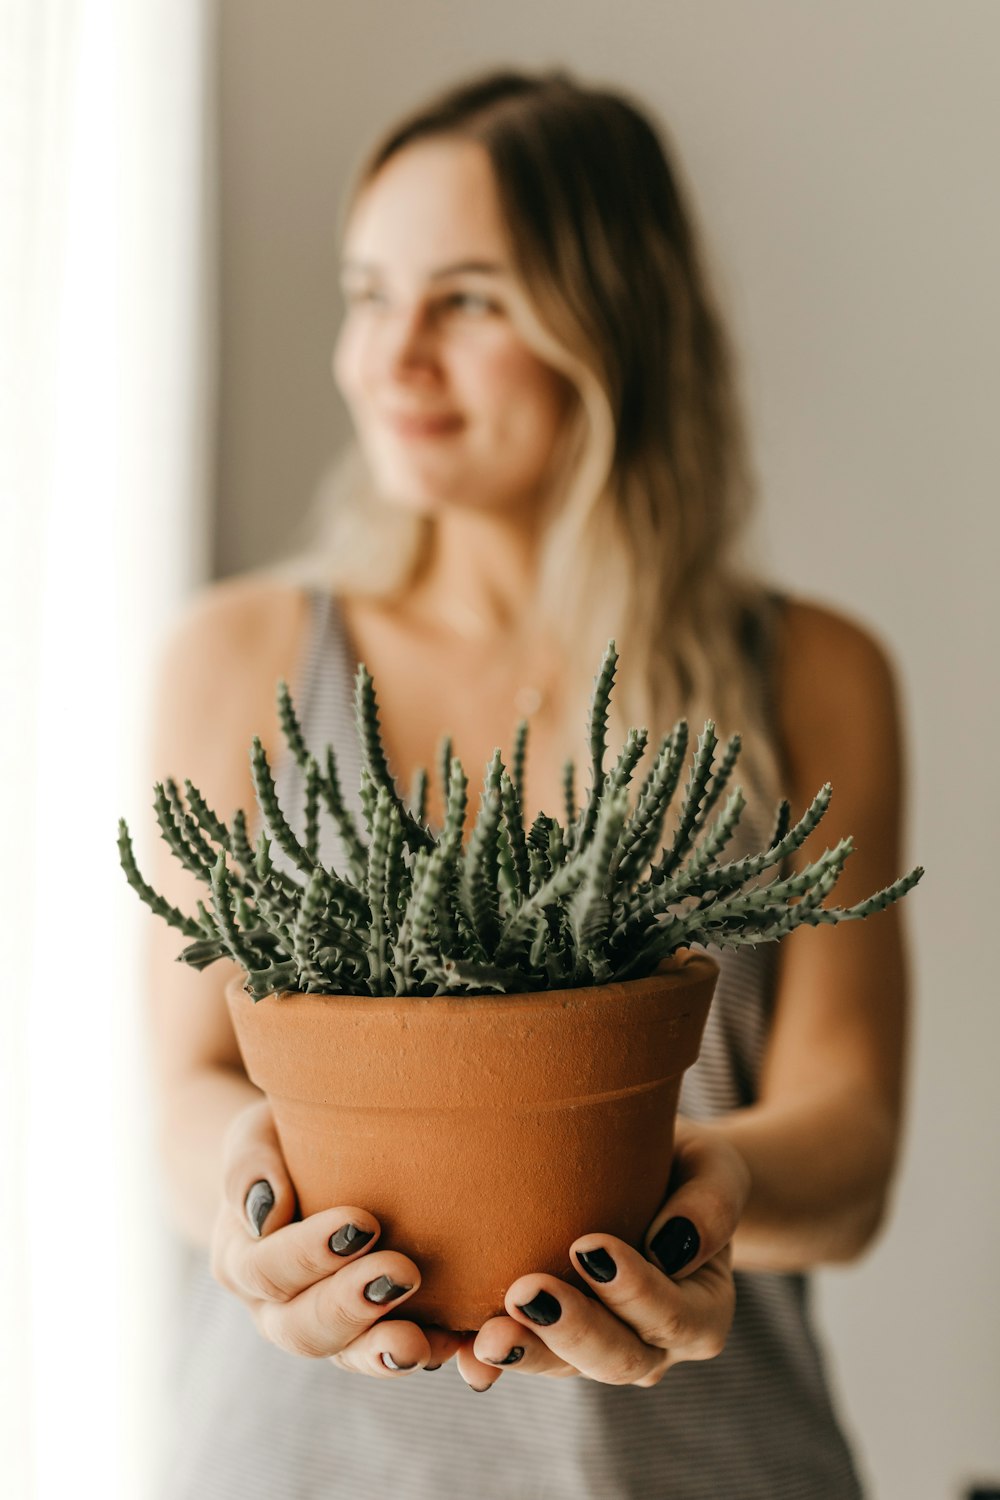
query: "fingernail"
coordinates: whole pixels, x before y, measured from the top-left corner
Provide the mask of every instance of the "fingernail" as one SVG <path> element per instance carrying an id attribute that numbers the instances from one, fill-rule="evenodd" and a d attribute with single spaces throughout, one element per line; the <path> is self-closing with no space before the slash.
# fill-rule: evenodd
<path id="1" fill-rule="evenodd" d="M 365 1286 L 364 1293 L 366 1300 L 376 1304 L 384 1304 L 396 1299 L 413 1288 L 412 1286 L 395 1284 L 388 1276 L 382 1275 Z"/>
<path id="2" fill-rule="evenodd" d="M 388 1368 L 394 1371 L 408 1371 L 416 1368 L 416 1362 L 409 1364 L 397 1364 L 389 1353 L 383 1352 L 380 1357 L 383 1364 Z"/>
<path id="3" fill-rule="evenodd" d="M 261 1236 L 263 1225 L 275 1201 L 273 1190 L 267 1180 L 259 1180 L 252 1185 L 245 1200 L 245 1210 L 252 1233 L 257 1237 Z"/>
<path id="4" fill-rule="evenodd" d="M 425 1372 L 429 1372 L 439 1370 L 443 1366 L 440 1364 L 436 1364 L 423 1367 Z"/>
<path id="5" fill-rule="evenodd" d="M 665 1223 L 650 1242 L 650 1246 L 667 1275 L 673 1275 L 687 1265 L 698 1253 L 700 1246 L 700 1237 L 693 1223 L 685 1217 L 674 1217 Z"/>
<path id="6" fill-rule="evenodd" d="M 332 1252 L 342 1256 L 354 1253 L 374 1238 L 374 1233 L 363 1230 L 351 1223 L 347 1223 L 332 1234 L 328 1242 Z"/>
<path id="7" fill-rule="evenodd" d="M 585 1252 L 576 1251 L 577 1257 L 590 1277 L 601 1283 L 606 1283 L 614 1279 L 617 1272 L 616 1264 L 608 1252 L 601 1247 Z"/>
<path id="8" fill-rule="evenodd" d="M 548 1326 L 557 1321 L 561 1314 L 561 1307 L 556 1298 L 545 1290 L 541 1290 L 538 1294 L 525 1305 L 518 1304 L 518 1309 L 524 1313 L 531 1321 L 543 1326 Z"/>
<path id="9" fill-rule="evenodd" d="M 470 1386 L 469 1388 L 476 1393 L 484 1393 L 492 1388 L 492 1382 L 491 1384 L 481 1387 Z"/>
<path id="10" fill-rule="evenodd" d="M 523 1358 L 525 1351 L 524 1347 L 520 1346 L 514 1346 L 505 1357 L 488 1361 L 498 1365 L 511 1365 L 517 1363 Z"/>

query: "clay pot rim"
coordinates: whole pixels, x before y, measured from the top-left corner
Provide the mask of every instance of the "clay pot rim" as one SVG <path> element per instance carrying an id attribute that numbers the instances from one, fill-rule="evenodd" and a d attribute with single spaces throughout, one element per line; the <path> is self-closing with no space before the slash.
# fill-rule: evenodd
<path id="1" fill-rule="evenodd" d="M 686 988 L 688 983 L 706 980 L 720 973 L 719 962 L 704 950 L 691 948 L 669 956 L 652 974 L 632 979 L 612 981 L 602 984 L 512 993 L 449 994 L 436 996 L 406 995 L 367 996 L 347 993 L 315 994 L 303 991 L 277 991 L 256 1002 L 247 994 L 241 976 L 233 976 L 227 987 L 231 1003 L 238 1003 L 241 995 L 250 1005 L 294 1003 L 297 1007 L 304 1002 L 336 1003 L 338 1011 L 356 1009 L 370 1013 L 373 1008 L 393 1007 L 405 1010 L 420 1010 L 425 1016 L 474 1007 L 482 1013 L 527 1008 L 538 1010 L 566 1008 L 569 1003 L 585 1003 L 580 997 L 601 997 L 606 1001 L 614 997 L 629 998 L 662 992 L 663 988 Z"/>

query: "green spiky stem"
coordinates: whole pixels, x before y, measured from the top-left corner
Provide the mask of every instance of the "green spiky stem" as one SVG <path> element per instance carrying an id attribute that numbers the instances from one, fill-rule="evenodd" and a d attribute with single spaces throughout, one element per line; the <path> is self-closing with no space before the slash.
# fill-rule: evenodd
<path id="1" fill-rule="evenodd" d="M 309 758 L 309 751 L 292 701 L 292 697 L 287 682 L 283 679 L 279 679 L 276 689 L 276 701 L 279 723 L 285 739 L 298 765 L 304 770 Z"/>
<path id="2" fill-rule="evenodd" d="M 239 808 L 233 815 L 229 845 L 229 849 L 237 865 L 248 873 L 253 867 L 255 856 L 250 844 L 245 813 Z M 292 878 L 281 873 L 276 882 L 285 888 Z"/>
<path id="3" fill-rule="evenodd" d="M 500 786 L 503 812 L 517 889 L 524 898 L 530 893 L 530 882 L 531 876 L 526 838 L 521 811 L 521 798 L 518 793 L 516 781 L 504 771 Z"/>
<path id="4" fill-rule="evenodd" d="M 558 867 L 518 909 L 502 928 L 495 956 L 501 964 L 521 940 L 532 932 L 535 918 L 548 906 L 573 893 L 585 875 L 585 866 L 578 855 L 565 864 Z"/>
<path id="5" fill-rule="evenodd" d="M 227 849 L 229 845 L 229 830 L 224 822 L 211 808 L 199 790 L 190 779 L 185 778 L 184 783 L 185 794 L 192 814 L 208 837 L 215 843 Z"/>
<path id="6" fill-rule="evenodd" d="M 370 934 L 368 946 L 370 976 L 374 994 L 386 994 L 389 982 L 388 961 L 388 937 L 386 927 L 386 875 L 393 816 L 395 809 L 391 794 L 384 786 L 380 786 L 377 795 L 369 857 L 367 891 L 370 914 Z"/>
<path id="7" fill-rule="evenodd" d="M 788 799 L 782 798 L 778 806 L 771 834 L 768 840 L 767 849 L 772 848 L 783 840 L 789 831 L 791 816 L 791 805 Z"/>
<path id="8" fill-rule="evenodd" d="M 497 833 L 497 880 L 499 900 L 498 905 L 499 917 L 503 921 L 516 910 L 522 897 L 518 872 L 514 862 L 509 833 L 505 825 L 501 820 Z"/>
<path id="9" fill-rule="evenodd" d="M 171 850 L 184 866 L 201 881 L 207 884 L 211 879 L 212 864 L 206 862 L 188 841 L 178 820 L 163 783 L 157 782 L 154 787 L 154 806 L 156 817 L 161 833 Z"/>
<path id="10" fill-rule="evenodd" d="M 711 776 L 715 749 L 718 742 L 713 722 L 708 720 L 698 740 L 695 757 L 683 799 L 678 827 L 673 842 L 653 867 L 650 877 L 654 884 L 660 884 L 670 876 L 684 858 L 700 825 L 702 805 Z"/>
<path id="11" fill-rule="evenodd" d="M 156 893 L 141 876 L 135 859 L 132 841 L 125 819 L 119 818 L 118 846 L 121 865 L 128 882 L 151 911 L 190 938 L 200 940 L 205 936 L 199 923 L 182 912 Z"/>
<path id="12" fill-rule="evenodd" d="M 499 863 L 498 848 L 498 833 L 502 806 L 500 788 L 504 769 L 499 748 L 496 748 L 489 765 L 481 798 L 480 811 L 466 852 L 460 889 L 464 908 L 487 955 L 493 954 L 497 940 L 500 920 L 498 882 Z"/>
<path id="13" fill-rule="evenodd" d="M 321 775 L 319 766 L 315 758 L 310 755 L 307 760 L 305 772 L 305 850 L 307 855 L 315 864 L 319 857 L 319 808 Z"/>
<path id="14" fill-rule="evenodd" d="M 716 861 L 719 855 L 732 838 L 746 805 L 746 799 L 741 788 L 737 787 L 730 796 L 725 808 L 711 829 L 694 850 L 685 866 L 684 875 L 693 882 Z"/>
<path id="15" fill-rule="evenodd" d="M 645 752 L 649 732 L 644 729 L 628 729 L 626 740 L 615 766 L 607 776 L 603 798 L 626 787 L 630 782 L 635 768 Z"/>
<path id="16" fill-rule="evenodd" d="M 449 753 L 449 778 L 447 784 L 447 800 L 444 825 L 441 836 L 441 843 L 455 855 L 462 849 L 465 821 L 467 814 L 467 800 L 468 780 L 460 760 Z"/>
<path id="17" fill-rule="evenodd" d="M 577 806 L 575 788 L 575 763 L 571 758 L 566 760 L 563 767 L 562 780 L 564 814 L 567 828 L 572 827 L 578 816 L 579 811 Z"/>
<path id="18" fill-rule="evenodd" d="M 206 837 L 199 819 L 194 809 L 189 810 L 173 778 L 168 778 L 164 784 L 166 794 L 177 825 L 190 848 L 201 861 L 203 868 L 211 869 L 217 856 L 217 850 L 213 849 Z"/>
<path id="19" fill-rule="evenodd" d="M 311 874 L 316 862 L 299 841 L 287 821 L 279 805 L 274 780 L 264 747 L 259 737 L 254 736 L 251 752 L 251 771 L 256 798 L 265 828 L 293 864 L 307 875 Z"/>
<path id="20" fill-rule="evenodd" d="M 660 845 L 666 815 L 679 781 L 687 749 L 689 732 L 686 721 L 682 719 L 662 741 L 656 758 L 640 790 L 635 809 L 623 832 L 616 872 L 619 883 L 627 885 L 641 876 Z"/>
<path id="21" fill-rule="evenodd" d="M 362 663 L 358 665 L 355 683 L 355 711 L 358 730 L 366 768 L 376 791 L 384 789 L 400 817 L 408 845 L 414 848 L 433 848 L 434 840 L 428 831 L 411 814 L 397 793 L 384 751 L 379 724 L 378 705 L 372 677 Z"/>
<path id="22" fill-rule="evenodd" d="M 579 954 L 592 947 L 606 941 L 610 917 L 608 878 L 609 867 L 628 813 L 628 800 L 626 790 L 622 787 L 608 793 L 601 806 L 593 840 L 581 856 L 584 866 L 583 878 L 569 905 L 569 919 L 576 949 Z"/>
<path id="23" fill-rule="evenodd" d="M 709 927 L 720 917 L 751 915 L 770 909 L 784 908 L 789 901 L 805 896 L 820 878 L 833 869 L 838 876 L 847 859 L 853 851 L 853 840 L 847 836 L 831 849 L 826 849 L 820 857 L 802 870 L 784 879 L 779 879 L 733 895 L 710 892 L 707 898 L 700 898 L 697 906 L 684 916 L 688 927 L 697 922 L 702 929 Z"/>
<path id="24" fill-rule="evenodd" d="M 367 862 L 367 849 L 361 837 L 354 819 L 348 810 L 342 796 L 336 759 L 332 746 L 327 745 L 326 754 L 326 775 L 321 788 L 324 803 L 336 825 L 347 856 L 353 880 L 357 883 L 363 883 Z"/>
<path id="25" fill-rule="evenodd" d="M 313 950 L 322 943 L 323 933 L 319 925 L 328 892 L 326 872 L 318 866 L 312 873 L 306 887 L 292 934 L 293 956 L 302 977 L 308 985 L 321 989 L 328 984 L 329 979 L 323 968 L 313 958 Z"/>
<path id="26" fill-rule="evenodd" d="M 608 644 L 595 684 L 588 724 L 588 735 L 591 760 L 591 786 L 586 805 L 574 826 L 573 850 L 582 849 L 588 842 L 596 825 L 597 813 L 603 790 L 604 774 L 604 759 L 606 755 L 608 711 L 618 658 L 615 643 L 612 639 Z"/>
<path id="27" fill-rule="evenodd" d="M 525 773 L 526 751 L 529 728 L 528 719 L 521 719 L 517 724 L 511 758 L 510 780 L 516 793 L 516 797 L 519 807 L 523 806 L 525 791 Z"/>
<path id="28" fill-rule="evenodd" d="M 429 783 L 427 770 L 422 767 L 417 767 L 414 772 L 409 798 L 409 807 L 414 817 L 422 824 L 426 822 L 428 787 Z"/>
<path id="29" fill-rule="evenodd" d="M 766 870 L 782 863 L 801 847 L 820 822 L 828 807 L 832 794 L 831 783 L 826 783 L 818 792 L 802 817 L 777 843 L 772 843 L 761 853 L 722 864 L 714 868 L 699 872 L 695 894 L 702 894 L 710 890 L 734 889 L 745 884 Z"/>
<path id="30" fill-rule="evenodd" d="M 740 752 L 742 742 L 740 734 L 733 734 L 726 743 L 721 760 L 712 777 L 699 814 L 695 834 L 704 826 L 730 781 L 735 764 Z"/>
<path id="31" fill-rule="evenodd" d="M 225 854 L 220 852 L 211 877 L 212 902 L 219 934 L 232 958 L 249 972 L 259 969 L 262 955 L 240 932 L 231 910 L 231 888 L 226 866 Z"/>

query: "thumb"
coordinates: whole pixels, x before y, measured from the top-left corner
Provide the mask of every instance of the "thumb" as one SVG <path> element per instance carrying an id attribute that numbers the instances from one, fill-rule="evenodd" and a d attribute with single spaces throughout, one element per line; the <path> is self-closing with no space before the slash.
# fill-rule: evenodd
<path id="1" fill-rule="evenodd" d="M 242 1219 L 249 1233 L 258 1238 L 286 1225 L 294 1219 L 297 1211 L 296 1197 L 281 1150 L 269 1104 L 261 1099 L 240 1112 L 229 1125 L 224 1144 L 224 1195 L 231 1207 Z"/>
<path id="2" fill-rule="evenodd" d="M 650 1260 L 677 1281 L 692 1274 L 730 1243 L 749 1196 L 751 1179 L 747 1163 L 737 1148 L 707 1127 L 679 1117 L 677 1123 L 674 1161 L 671 1176 L 672 1190 L 646 1232 L 643 1249 Z"/>

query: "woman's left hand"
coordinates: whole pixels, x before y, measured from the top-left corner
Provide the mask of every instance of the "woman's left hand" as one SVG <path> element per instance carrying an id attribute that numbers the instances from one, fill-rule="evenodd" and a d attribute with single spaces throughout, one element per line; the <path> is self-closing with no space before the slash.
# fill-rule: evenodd
<path id="1" fill-rule="evenodd" d="M 459 1348 L 456 1358 L 462 1378 L 477 1391 L 487 1390 L 505 1370 L 562 1377 L 579 1375 L 608 1384 L 654 1387 L 677 1362 L 715 1358 L 725 1345 L 735 1308 L 730 1242 L 749 1195 L 750 1174 L 742 1155 L 708 1128 L 679 1117 L 669 1195 L 646 1232 L 643 1254 L 612 1235 L 589 1232 L 571 1244 L 572 1262 L 597 1296 L 592 1298 L 554 1275 L 533 1272 L 517 1279 L 504 1298 L 508 1315 L 490 1319 Z"/>

